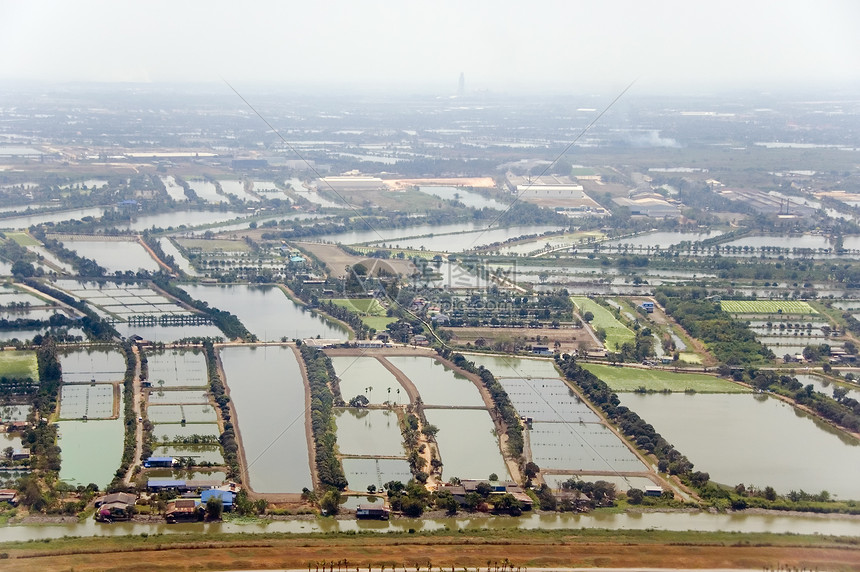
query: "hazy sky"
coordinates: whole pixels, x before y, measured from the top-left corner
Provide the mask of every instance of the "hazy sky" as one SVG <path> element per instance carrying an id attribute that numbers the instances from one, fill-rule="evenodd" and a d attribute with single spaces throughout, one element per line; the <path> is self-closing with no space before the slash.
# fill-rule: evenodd
<path id="1" fill-rule="evenodd" d="M 460 72 L 465 72 L 467 88 L 515 91 L 555 89 L 579 92 L 620 89 L 635 78 L 642 91 L 716 89 L 750 86 L 762 89 L 792 87 L 813 88 L 818 84 L 849 87 L 860 86 L 860 0 L 701 1 L 619 0 L 559 1 L 540 0 L 420 1 L 399 0 L 195 1 L 0 0 L 0 80 L 174 82 L 219 82 L 222 76 L 238 86 L 263 83 L 286 85 L 299 90 L 324 85 L 446 90 L 455 91 Z"/>

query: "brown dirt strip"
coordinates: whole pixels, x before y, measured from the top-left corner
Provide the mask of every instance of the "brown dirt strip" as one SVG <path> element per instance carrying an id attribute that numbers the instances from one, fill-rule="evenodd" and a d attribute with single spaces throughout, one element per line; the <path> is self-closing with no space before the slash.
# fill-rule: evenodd
<path id="1" fill-rule="evenodd" d="M 156 539 L 149 539 L 150 545 L 122 546 L 113 539 L 90 543 L 85 551 L 69 549 L 67 553 L 28 549 L 7 550 L 11 558 L 2 561 L 5 572 L 54 572 L 76 570 L 133 572 L 137 570 L 158 571 L 223 570 L 281 568 L 301 570 L 310 567 L 315 570 L 317 563 L 346 560 L 349 569 L 384 566 L 389 569 L 431 565 L 435 567 L 484 567 L 489 562 L 509 561 L 513 566 L 538 567 L 700 568 L 795 569 L 860 570 L 860 550 L 856 547 L 758 545 L 744 545 L 744 540 L 732 545 L 696 543 L 588 541 L 569 537 L 555 537 L 511 540 L 503 537 L 409 538 L 400 536 L 392 538 L 368 538 L 330 537 L 323 539 L 294 538 L 249 540 L 245 542 L 213 542 L 162 544 Z"/>

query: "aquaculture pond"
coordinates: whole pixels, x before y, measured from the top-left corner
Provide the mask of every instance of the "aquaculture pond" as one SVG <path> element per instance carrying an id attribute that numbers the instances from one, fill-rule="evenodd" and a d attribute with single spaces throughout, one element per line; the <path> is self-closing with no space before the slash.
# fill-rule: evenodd
<path id="1" fill-rule="evenodd" d="M 246 213 L 235 211 L 229 211 L 181 210 L 133 217 L 130 221 L 121 223 L 112 223 L 111 226 L 121 229 L 141 232 L 153 228 L 167 229 L 184 227 L 188 228 L 225 222 L 244 217 Z"/>
<path id="2" fill-rule="evenodd" d="M 361 395 L 365 395 L 371 404 L 381 404 L 389 400 L 396 404 L 406 403 L 408 398 L 406 393 L 392 373 L 385 368 L 382 363 L 373 357 L 345 356 L 331 356 L 331 361 L 339 380 L 341 396 L 347 404 L 352 398 Z"/>
<path id="3" fill-rule="evenodd" d="M 158 423 L 153 425 L 153 436 L 156 442 L 165 444 L 185 442 L 186 441 L 193 442 L 195 436 L 210 439 L 217 439 L 220 435 L 220 429 L 216 423 L 189 423 L 185 424 L 173 423 Z"/>
<path id="4" fill-rule="evenodd" d="M 445 186 L 419 186 L 418 190 L 423 193 L 447 200 L 453 200 L 463 204 L 467 207 L 478 209 L 486 208 L 496 210 L 505 210 L 509 206 L 492 198 L 486 197 L 482 194 L 457 187 Z"/>
<path id="5" fill-rule="evenodd" d="M 113 384 L 67 384 L 62 386 L 60 398 L 60 419 L 105 419 L 119 414 L 114 408 L 115 395 L 117 394 Z"/>
<path id="6" fill-rule="evenodd" d="M 26 229 L 34 225 L 39 225 L 49 223 L 58 223 L 71 220 L 78 220 L 88 217 L 100 218 L 104 213 L 106 209 L 102 207 L 92 207 L 61 211 L 55 211 L 48 213 L 40 213 L 11 217 L 0 219 L 0 228 L 7 229 Z"/>
<path id="7" fill-rule="evenodd" d="M 478 389 L 473 382 L 430 357 L 414 356 L 392 356 L 386 358 L 390 363 L 404 374 L 416 386 L 424 405 L 443 406 L 461 406 L 486 407 Z"/>
<path id="8" fill-rule="evenodd" d="M 336 411 L 335 420 L 337 427 L 337 442 L 339 452 L 344 455 L 369 456 L 406 456 L 397 415 L 394 411 L 374 409 L 344 408 Z"/>
<path id="9" fill-rule="evenodd" d="M 193 459 L 197 464 L 204 463 L 209 463 L 218 464 L 223 463 L 223 457 L 220 445 L 162 445 L 153 448 L 153 456 L 185 457 Z"/>
<path id="10" fill-rule="evenodd" d="M 63 243 L 65 247 L 76 252 L 80 256 L 97 261 L 99 265 L 105 268 L 108 273 L 145 270 L 156 273 L 160 268 L 156 262 L 139 243 L 125 240 L 105 240 L 65 239 Z"/>
<path id="11" fill-rule="evenodd" d="M 165 388 L 188 387 L 186 388 L 208 387 L 208 375 L 205 357 L 202 351 L 174 350 L 166 350 L 166 351 L 147 354 L 148 370 L 148 379 L 152 386 L 154 391 Z"/>
<path id="12" fill-rule="evenodd" d="M 827 491 L 841 499 L 860 499 L 860 482 L 856 477 L 860 472 L 860 442 L 838 431 L 785 403 L 767 396 L 746 394 L 655 394 L 651 395 L 621 394 L 622 404 L 632 409 L 694 463 L 698 470 L 708 472 L 714 481 L 731 486 L 742 483 L 759 487 L 772 486 L 780 493 L 803 489 L 808 492 Z"/>
<path id="13" fill-rule="evenodd" d="M 474 362 L 476 366 L 483 366 L 493 373 L 495 377 L 540 378 L 556 378 L 560 376 L 554 365 L 554 361 L 550 359 L 535 359 L 496 355 L 474 354 L 464 354 L 467 360 Z"/>
<path id="14" fill-rule="evenodd" d="M 551 489 L 558 490 L 562 489 L 562 483 L 572 478 L 584 481 L 594 482 L 600 480 L 612 483 L 616 487 L 616 491 L 623 492 L 627 491 L 632 488 L 636 488 L 643 490 L 647 487 L 655 486 L 655 483 L 650 479 L 645 477 L 631 476 L 607 475 L 591 475 L 575 476 L 568 474 L 545 474 L 542 472 L 543 479 Z"/>
<path id="15" fill-rule="evenodd" d="M 116 419 L 106 420 L 77 420 L 57 422 L 58 432 L 58 445 L 61 450 L 61 466 L 59 476 L 61 480 L 76 486 L 94 483 L 102 488 L 109 484 L 120 465 L 122 457 L 124 436 L 124 425 L 121 416 Z M 118 409 L 122 412 L 122 398 Z"/>
<path id="16" fill-rule="evenodd" d="M 208 391 L 200 390 L 163 390 L 159 388 L 154 388 L 149 392 L 148 400 L 150 404 L 209 404 L 209 399 Z"/>
<path id="17" fill-rule="evenodd" d="M 530 418 L 536 421 L 566 422 L 575 423 L 595 423 L 600 421 L 599 417 L 560 379 L 538 378 L 533 379 L 511 378 L 500 378 L 500 382 L 520 416 Z"/>
<path id="18" fill-rule="evenodd" d="M 576 470 L 598 472 L 606 471 L 629 472 L 644 471 L 649 470 L 615 434 L 602 424 L 596 423 L 554 423 L 534 422 L 528 433 L 532 454 L 532 460 L 542 468 L 558 470 Z"/>
<path id="19" fill-rule="evenodd" d="M 310 473 L 308 435 L 305 428 L 307 411 L 305 389 L 296 356 L 291 348 L 279 346 L 247 347 L 222 347 L 220 354 L 226 376 L 226 381 L 236 412 L 236 420 L 248 465 L 249 485 L 254 491 L 262 493 L 298 493 L 313 486 Z"/>
<path id="20" fill-rule="evenodd" d="M 343 469 L 351 490 L 359 491 L 366 490 L 369 484 L 375 485 L 377 489 L 381 490 L 384 484 L 391 481 L 399 481 L 406 484 L 412 477 L 408 462 L 400 459 L 348 458 L 343 458 L 342 463 Z"/>
<path id="21" fill-rule="evenodd" d="M 62 370 L 62 375 L 64 383 L 110 382 L 122 381 L 126 371 L 126 365 L 124 355 L 115 349 L 79 349 L 59 354 L 59 359 Z"/>
<path id="22" fill-rule="evenodd" d="M 262 340 L 277 341 L 285 337 L 289 339 L 317 337 L 339 339 L 347 339 L 346 330 L 290 300 L 283 291 L 278 288 L 269 286 L 229 285 L 225 286 L 211 285 L 183 284 L 182 288 L 188 292 L 193 298 L 207 302 L 212 306 L 235 314 L 250 331 Z"/>
<path id="23" fill-rule="evenodd" d="M 510 478 L 501 452 L 494 425 L 488 411 L 469 409 L 426 409 L 425 413 L 428 422 L 438 428 L 436 439 L 443 464 L 442 472 L 444 480 L 456 477 L 463 479 L 485 479 L 494 473 L 502 479 Z"/>
<path id="24" fill-rule="evenodd" d="M 217 414 L 211 405 L 207 404 L 174 404 L 168 405 L 150 404 L 147 408 L 147 417 L 154 423 L 185 423 L 189 424 L 204 423 L 217 423 Z"/>

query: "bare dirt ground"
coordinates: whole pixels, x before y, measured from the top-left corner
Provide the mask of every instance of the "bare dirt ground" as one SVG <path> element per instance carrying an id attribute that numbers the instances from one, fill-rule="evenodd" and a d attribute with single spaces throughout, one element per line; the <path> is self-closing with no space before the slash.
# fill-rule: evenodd
<path id="1" fill-rule="evenodd" d="M 501 328 L 485 327 L 458 327 L 445 329 L 453 334 L 452 342 L 460 346 L 469 343 L 474 346 L 477 339 L 482 338 L 487 347 L 491 347 L 495 342 L 523 338 L 529 342 L 535 343 L 536 335 L 541 337 L 541 344 L 550 346 L 552 351 L 557 340 L 560 344 L 559 350 L 563 353 L 579 349 L 600 349 L 600 347 L 585 329 L 575 328 L 515 328 L 505 327 Z"/>
<path id="2" fill-rule="evenodd" d="M 346 267 L 354 265 L 364 261 L 371 260 L 376 263 L 392 269 L 396 273 L 409 276 L 417 271 L 416 267 L 408 260 L 391 259 L 383 260 L 351 255 L 344 251 L 336 245 L 306 242 L 296 242 L 295 246 L 312 254 L 325 263 L 331 276 L 338 278 L 346 278 Z"/>
<path id="3" fill-rule="evenodd" d="M 493 188 L 497 186 L 492 177 L 474 177 L 472 178 L 438 178 L 416 179 L 392 179 L 384 181 L 385 185 L 393 190 L 401 190 L 409 187 L 425 185 L 430 186 L 453 186 L 462 187 Z"/>
<path id="4" fill-rule="evenodd" d="M 98 542 L 54 541 L 51 547 L 31 544 L 4 550 L 10 557 L 2 561 L 5 572 L 56 572 L 72 570 L 107 571 L 160 571 L 280 569 L 318 570 L 320 563 L 344 562 L 343 569 L 406 570 L 415 567 L 489 567 L 493 562 L 528 568 L 549 567 L 700 569 L 761 569 L 857 570 L 860 565 L 860 551 L 856 546 L 822 542 L 820 546 L 798 546 L 764 543 L 748 543 L 739 537 L 734 543 L 683 542 L 636 540 L 615 539 L 539 534 L 509 538 L 502 534 L 466 534 L 451 537 L 411 536 L 404 535 L 299 537 L 287 536 L 211 541 L 202 538 L 198 541 L 170 542 L 164 538 L 135 539 L 131 542 L 122 538 L 102 538 Z"/>

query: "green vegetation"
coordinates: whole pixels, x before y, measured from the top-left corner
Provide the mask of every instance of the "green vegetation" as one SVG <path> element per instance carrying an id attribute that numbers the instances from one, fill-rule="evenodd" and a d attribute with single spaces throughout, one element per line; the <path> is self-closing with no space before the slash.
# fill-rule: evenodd
<path id="1" fill-rule="evenodd" d="M 818 313 L 810 304 L 804 301 L 774 300 L 723 300 L 719 303 L 723 311 L 735 314 L 777 314 L 806 315 Z"/>
<path id="2" fill-rule="evenodd" d="M 311 418 L 315 447 L 315 460 L 318 477 L 322 485 L 342 490 L 348 486 L 342 466 L 336 455 L 336 428 L 333 412 L 334 397 L 330 384 L 335 374 L 330 360 L 326 354 L 302 343 L 299 348 L 307 373 L 311 395 Z"/>
<path id="3" fill-rule="evenodd" d="M 228 468 L 227 476 L 232 479 L 241 481 L 241 474 L 239 460 L 239 449 L 235 429 L 232 421 L 229 396 L 226 395 L 226 389 L 219 373 L 217 358 L 213 344 L 210 340 L 205 340 L 203 345 L 206 358 L 209 390 L 220 410 L 220 415 L 223 422 L 223 431 L 218 440 L 222 446 L 224 461 Z"/>
<path id="4" fill-rule="evenodd" d="M 36 352 L 30 351 L 5 351 L 0 353 L 0 377 L 20 379 L 25 379 L 29 378 L 35 381 L 39 380 L 38 367 Z"/>
<path id="5" fill-rule="evenodd" d="M 216 239 L 203 239 L 179 238 L 175 241 L 183 248 L 190 251 L 199 250 L 206 252 L 249 252 L 252 248 L 244 241 L 238 240 Z"/>
<path id="6" fill-rule="evenodd" d="M 698 393 L 733 393 L 748 392 L 749 390 L 737 384 L 715 376 L 695 373 L 678 373 L 654 369 L 649 369 L 625 367 L 617 367 L 595 364 L 583 364 L 583 368 L 589 371 L 605 382 L 615 392 L 636 392 L 640 391 L 653 392 L 685 392 L 694 391 Z"/>
<path id="7" fill-rule="evenodd" d="M 375 298 L 345 298 L 343 299 L 329 299 L 321 300 L 323 303 L 341 308 L 358 315 L 362 324 L 368 329 L 372 329 L 378 331 L 384 331 L 390 323 L 397 321 L 397 317 L 388 317 L 386 308 Z"/>
<path id="8" fill-rule="evenodd" d="M 761 344 L 750 329 L 743 323 L 735 319 L 729 314 L 721 309 L 719 304 L 706 299 L 707 293 L 703 288 L 682 289 L 678 288 L 659 288 L 654 296 L 659 304 L 665 308 L 667 313 L 676 319 L 692 337 L 703 340 L 719 361 L 728 366 L 738 366 L 763 363 L 774 359 L 774 353 Z"/>
<path id="9" fill-rule="evenodd" d="M 593 319 L 589 322 L 596 332 L 602 331 L 605 332 L 605 346 L 611 351 L 619 351 L 624 343 L 635 341 L 635 334 L 617 319 L 611 311 L 594 301 L 586 297 L 580 296 L 573 296 L 572 300 L 579 310 L 580 314 L 584 317 L 587 312 L 592 313 Z"/>
<path id="10" fill-rule="evenodd" d="M 29 246 L 38 246 L 40 245 L 39 241 L 35 239 L 27 233 L 23 232 L 6 232 L 6 237 L 14 241 L 19 245 L 24 247 Z"/>

